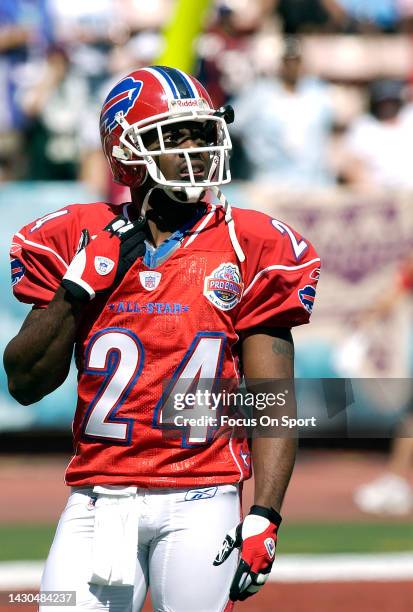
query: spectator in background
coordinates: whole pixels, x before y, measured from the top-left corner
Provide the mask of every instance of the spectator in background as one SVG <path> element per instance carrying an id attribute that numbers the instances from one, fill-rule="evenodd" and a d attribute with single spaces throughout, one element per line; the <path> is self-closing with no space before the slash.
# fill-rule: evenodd
<path id="1" fill-rule="evenodd" d="M 57 43 L 67 50 L 71 63 L 78 73 L 86 79 L 92 92 L 101 86 L 108 76 L 107 64 L 109 55 L 114 44 L 121 44 L 129 37 L 129 28 L 117 9 L 115 0 L 48 0 L 54 23 Z"/>
<path id="2" fill-rule="evenodd" d="M 255 34 L 261 29 L 266 18 L 265 3 L 261 2 L 249 2 L 241 8 L 228 1 L 220 0 L 216 6 L 216 11 L 211 25 L 206 33 L 202 35 L 198 47 L 198 65 L 197 76 L 207 88 L 215 105 L 219 107 L 227 103 L 230 97 L 238 93 L 244 84 L 252 80 L 255 76 L 255 70 L 252 46 Z"/>
<path id="3" fill-rule="evenodd" d="M 354 494 L 354 502 L 364 512 L 374 514 L 384 514 L 400 516 L 409 514 L 413 509 L 413 488 L 411 479 L 413 464 L 413 392 L 393 438 L 389 457 L 384 471 L 376 479 L 357 488 Z M 378 296 L 377 299 L 359 323 L 359 331 L 362 335 L 372 326 L 378 326 L 399 307 L 402 302 L 412 298 L 413 292 L 413 256 L 409 256 L 401 265 L 393 285 L 386 295 Z"/>
<path id="4" fill-rule="evenodd" d="M 284 33 L 289 35 L 302 33 L 304 32 L 339 31 L 345 28 L 348 20 L 346 12 L 343 8 L 339 0 L 274 0 L 274 8 L 281 19 Z"/>
<path id="5" fill-rule="evenodd" d="M 377 31 L 394 32 L 399 21 L 398 0 L 336 0 L 346 13 L 353 24 L 353 30 L 361 32 Z"/>
<path id="6" fill-rule="evenodd" d="M 87 82 L 71 65 L 65 50 L 57 46 L 50 48 L 45 61 L 39 70 L 36 82 L 21 92 L 21 107 L 26 115 L 27 121 L 25 150 L 28 157 L 27 179 L 32 180 L 75 180 L 78 175 L 78 167 L 80 155 L 80 134 L 84 127 L 82 121 L 89 103 Z"/>
<path id="7" fill-rule="evenodd" d="M 413 189 L 412 159 L 413 155 L 413 104 L 406 104 L 403 83 L 396 80 L 379 80 L 371 84 L 369 94 L 370 108 L 368 113 L 356 119 L 350 127 L 344 143 L 345 152 L 344 156 L 342 174 L 344 182 L 356 187 L 368 189 L 382 188 L 399 189 Z"/>
<path id="8" fill-rule="evenodd" d="M 22 113 L 17 100 L 18 84 L 29 65 L 42 56 L 46 48 L 53 38 L 53 32 L 48 7 L 47 0 L 1 0 L 0 5 L 0 180 L 9 180 L 20 177 L 25 168 L 22 163 L 20 131 L 23 127 L 25 119 Z"/>
<path id="9" fill-rule="evenodd" d="M 409 33 L 413 33 L 413 0 L 396 0 L 398 12 L 399 13 L 400 29 L 401 31 Z"/>
<path id="10" fill-rule="evenodd" d="M 328 167 L 327 150 L 333 118 L 331 95 L 325 83 L 304 73 L 300 45 L 298 39 L 288 39 L 285 46 L 278 77 L 263 77 L 249 84 L 240 95 L 232 101 L 237 119 L 233 133 L 236 138 L 240 139 L 252 173 L 248 178 L 259 181 L 277 183 L 280 187 L 293 188 L 306 188 L 310 186 L 324 186 L 333 182 L 333 177 Z"/>

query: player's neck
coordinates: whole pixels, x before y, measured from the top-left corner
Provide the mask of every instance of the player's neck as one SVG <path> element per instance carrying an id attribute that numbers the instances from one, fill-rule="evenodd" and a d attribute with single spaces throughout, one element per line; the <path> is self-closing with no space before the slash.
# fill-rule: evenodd
<path id="1" fill-rule="evenodd" d="M 157 247 L 176 231 L 184 226 L 197 214 L 202 214 L 202 210 L 206 208 L 205 203 L 193 204 L 180 204 L 171 199 L 162 190 L 156 190 L 150 198 L 146 215 L 150 232 L 150 239 L 154 246 Z M 132 200 L 136 206 L 137 210 L 140 211 L 143 199 L 141 193 L 131 190 Z"/>

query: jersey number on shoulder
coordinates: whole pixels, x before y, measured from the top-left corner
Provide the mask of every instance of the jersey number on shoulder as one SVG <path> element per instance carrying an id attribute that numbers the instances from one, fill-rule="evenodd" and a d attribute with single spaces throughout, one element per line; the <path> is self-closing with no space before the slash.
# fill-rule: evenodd
<path id="1" fill-rule="evenodd" d="M 279 231 L 283 235 L 288 237 L 290 241 L 296 260 L 300 260 L 302 256 L 308 248 L 308 245 L 303 239 L 299 240 L 297 238 L 291 229 L 291 228 L 282 222 L 272 218 L 271 224 L 272 222 L 273 227 Z"/>
<path id="2" fill-rule="evenodd" d="M 91 339 L 86 350 L 84 374 L 102 377 L 102 382 L 95 396 L 89 405 L 85 415 L 82 431 L 84 436 L 98 441 L 125 444 L 130 444 L 134 419 L 123 419 L 116 416 L 119 409 L 126 400 L 142 371 L 144 360 L 144 349 L 138 337 L 127 329 L 119 328 L 108 328 L 95 334 Z M 180 413 L 176 406 L 176 400 L 188 393 L 194 394 L 197 390 L 210 391 L 221 372 L 225 343 L 225 334 L 220 332 L 199 332 L 173 375 L 155 408 L 153 423 L 154 428 L 177 429 L 174 419 Z M 185 432 L 182 441 L 183 446 L 203 443 L 208 439 L 209 427 L 199 427 L 193 432 L 188 428 L 178 427 Z M 191 409 L 191 418 L 199 417 L 200 408 Z"/>

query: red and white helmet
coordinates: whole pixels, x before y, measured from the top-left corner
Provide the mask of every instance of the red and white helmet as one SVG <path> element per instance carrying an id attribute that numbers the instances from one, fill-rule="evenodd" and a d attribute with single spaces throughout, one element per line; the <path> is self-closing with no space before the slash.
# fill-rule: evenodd
<path id="1" fill-rule="evenodd" d="M 227 183 L 231 180 L 229 165 L 229 152 L 232 147 L 224 112 L 216 111 L 206 90 L 196 79 L 177 69 L 163 66 L 150 66 L 132 72 L 116 84 L 109 93 L 103 105 L 100 118 L 100 129 L 103 149 L 111 168 L 115 181 L 130 187 L 137 187 L 144 182 L 148 174 L 158 184 L 167 188 L 186 188 L 191 187 L 206 188 Z M 211 129 L 214 141 L 204 146 L 193 146 L 185 148 L 173 148 L 163 141 L 164 127 L 184 121 L 198 122 Z M 160 170 L 156 160 L 160 155 L 177 154 L 184 155 L 187 165 L 187 180 L 167 180 Z M 205 151 L 209 153 L 211 163 L 207 178 L 201 180 L 194 175 L 190 156 Z M 146 133 L 156 129 L 160 148 L 148 150 L 144 143 Z"/>

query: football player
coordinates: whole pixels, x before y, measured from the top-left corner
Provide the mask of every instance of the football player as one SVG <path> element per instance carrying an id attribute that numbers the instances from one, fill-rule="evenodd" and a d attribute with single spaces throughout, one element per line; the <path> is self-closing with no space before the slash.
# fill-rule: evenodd
<path id="1" fill-rule="evenodd" d="M 232 209 L 218 187 L 230 181 L 229 155 L 231 144 L 227 123 L 233 119 L 231 108 L 214 109 L 208 93 L 197 80 L 175 68 L 153 65 L 128 74 L 109 92 L 100 116 L 102 144 L 115 180 L 130 187 L 132 200 L 119 207 L 104 202 L 71 205 L 31 222 L 15 234 L 11 250 L 14 295 L 34 307 L 4 353 L 11 395 L 24 405 L 36 402 L 62 384 L 68 374 L 73 349 L 78 370 L 78 400 L 73 423 L 74 453 L 65 475 L 71 493 L 59 523 L 42 578 L 41 591 L 76 591 L 78 609 L 122 611 L 142 609 L 149 584 L 154 610 L 214 612 L 231 609 L 233 602 L 253 595 L 267 579 L 273 562 L 282 501 L 294 464 L 295 440 L 287 437 L 254 437 L 251 444 L 242 436 L 220 435 L 215 426 L 177 426 L 172 398 L 224 380 L 293 378 L 293 344 L 290 328 L 308 322 L 314 299 L 319 259 L 311 244 L 284 223 L 252 210 Z M 240 483 L 251 475 L 251 466 L 255 476 L 255 501 L 242 520 L 240 510 Z M 199 404 L 185 405 L 184 416 L 199 415 Z"/>

